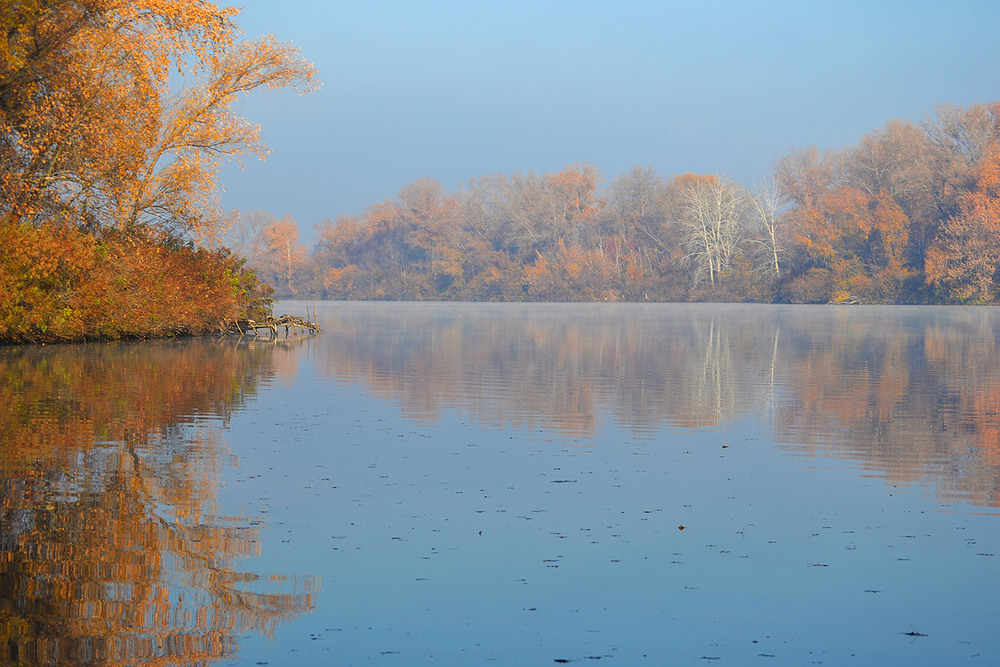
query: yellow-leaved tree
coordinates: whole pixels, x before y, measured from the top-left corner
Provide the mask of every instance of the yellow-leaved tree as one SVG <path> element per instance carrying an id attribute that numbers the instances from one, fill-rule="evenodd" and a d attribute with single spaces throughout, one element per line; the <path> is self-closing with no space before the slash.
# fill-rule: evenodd
<path id="1" fill-rule="evenodd" d="M 975 187 L 958 198 L 959 212 L 943 223 L 937 244 L 928 251 L 926 265 L 928 281 L 952 300 L 962 303 L 994 303 L 1000 295 L 1000 147 L 992 147 L 980 163 Z"/>
<path id="2" fill-rule="evenodd" d="M 258 128 L 233 113 L 236 98 L 254 89 L 288 87 L 307 91 L 313 84 L 315 70 L 295 48 L 269 37 L 241 43 L 236 9 L 206 0 L 22 0 L 0 2 L 0 239 L 6 240 L 0 255 L 0 342 L 44 341 L 155 336 L 212 332 L 227 328 L 232 321 L 270 312 L 270 292 L 239 258 L 222 248 L 205 248 L 223 223 L 216 201 L 219 160 L 265 153 Z"/>
<path id="3" fill-rule="evenodd" d="M 0 203 L 0 222 L 41 224 L 51 221 L 71 221 L 92 230 L 106 227 L 155 229 L 176 234 L 208 232 L 220 219 L 214 207 L 218 161 L 222 158 L 264 154 L 258 128 L 233 113 L 233 103 L 241 94 L 257 88 L 291 86 L 303 90 L 313 86 L 314 69 L 295 48 L 266 37 L 247 43 L 238 42 L 237 9 L 204 0 L 28 0 L 0 5 L 0 71 L 0 187 L 5 195 Z"/>

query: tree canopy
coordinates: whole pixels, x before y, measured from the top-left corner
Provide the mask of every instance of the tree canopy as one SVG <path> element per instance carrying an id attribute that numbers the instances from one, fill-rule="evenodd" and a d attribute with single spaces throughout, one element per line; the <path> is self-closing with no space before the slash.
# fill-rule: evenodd
<path id="1" fill-rule="evenodd" d="M 63 218 L 92 228 L 114 226 L 127 230 L 142 225 L 178 232 L 200 231 L 217 223 L 220 217 L 213 209 L 218 158 L 264 153 L 258 129 L 233 113 L 232 105 L 239 94 L 261 87 L 310 86 L 315 72 L 294 48 L 267 37 L 248 43 L 237 43 L 236 9 L 201 0 L 36 0 L 9 4 L 0 11 L 0 24 L 8 38 L 0 43 L 0 181 L 7 195 L 0 208 L 5 220 L 39 223 Z"/>
<path id="2" fill-rule="evenodd" d="M 1000 216 L 1000 103 L 939 108 L 922 123 L 894 120 L 862 137 L 858 144 L 837 151 L 795 150 L 777 160 L 771 177 L 751 188 L 716 174 L 685 174 L 663 177 L 650 168 L 636 168 L 603 185 L 603 177 L 590 165 L 573 165 L 553 174 L 519 173 L 480 176 L 451 192 L 426 177 L 403 188 L 396 198 L 370 206 L 362 215 L 321 222 L 311 252 L 279 256 L 253 250 L 267 245 L 260 241 L 244 245 L 253 266 L 281 277 L 272 281 L 283 296 L 359 299 L 554 300 L 710 300 L 812 303 L 996 303 L 1000 298 L 1000 246 L 997 241 Z"/>
<path id="3" fill-rule="evenodd" d="M 108 285 L 88 279 L 106 270 L 113 297 L 134 301 L 156 321 L 172 320 L 174 324 L 145 331 L 150 334 L 203 330 L 206 319 L 220 319 L 259 305 L 257 289 L 242 290 L 250 278 L 233 277 L 246 270 L 221 250 L 199 260 L 194 245 L 219 235 L 224 219 L 217 208 L 217 170 L 220 159 L 265 154 L 258 127 L 237 116 L 232 105 L 241 94 L 260 88 L 311 88 L 315 70 L 293 47 L 269 37 L 240 43 L 236 8 L 201 0 L 25 0 L 0 6 L 0 204 L 0 233 L 31 255 L 48 256 L 53 262 L 25 262 L 7 253 L 0 262 L 0 339 L 24 340 L 102 335 L 144 335 L 144 329 L 119 330 L 104 325 L 117 314 L 100 302 Z M 168 298 L 148 300 L 129 292 L 133 275 L 158 277 L 148 285 L 152 292 L 189 292 L 194 298 L 213 284 L 232 282 L 227 298 L 202 305 L 198 298 L 184 299 L 184 306 Z M 186 254 L 180 263 L 200 266 L 193 275 L 162 259 Z M 172 312 L 156 312 L 157 300 Z"/>

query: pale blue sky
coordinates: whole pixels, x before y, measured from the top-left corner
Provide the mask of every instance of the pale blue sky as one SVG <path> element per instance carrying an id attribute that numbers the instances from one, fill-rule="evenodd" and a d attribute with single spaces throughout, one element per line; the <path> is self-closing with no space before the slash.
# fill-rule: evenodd
<path id="1" fill-rule="evenodd" d="M 244 0 L 240 24 L 249 37 L 267 33 L 297 45 L 318 68 L 323 89 L 307 96 L 263 91 L 241 103 L 242 113 L 259 124 L 272 153 L 267 160 L 223 169 L 226 209 L 262 209 L 277 215 L 292 214 L 307 239 L 318 220 L 362 212 L 367 206 L 394 197 L 402 186 L 428 175 L 452 191 L 471 178 L 493 173 L 554 171 L 575 163 L 592 163 L 609 181 L 636 166 L 653 166 L 662 176 L 690 172 L 722 174 L 748 185 L 767 177 L 776 159 L 797 147 L 840 148 L 894 118 L 922 119 L 940 103 L 967 104 L 1000 100 L 1000 1 L 972 0 L 888 2 L 754 2 L 552 1 L 331 2 L 324 0 Z"/>

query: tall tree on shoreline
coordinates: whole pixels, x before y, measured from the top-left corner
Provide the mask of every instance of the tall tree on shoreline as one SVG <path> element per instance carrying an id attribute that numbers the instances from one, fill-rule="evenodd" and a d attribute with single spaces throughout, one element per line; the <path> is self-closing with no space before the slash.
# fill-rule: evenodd
<path id="1" fill-rule="evenodd" d="M 0 341 L 12 342 L 155 336 L 215 332 L 236 318 L 255 317 L 270 309 L 269 290 L 228 250 L 205 248 L 224 227 L 224 219 L 216 209 L 217 169 L 220 159 L 265 154 L 258 128 L 234 114 L 234 101 L 242 94 L 259 88 L 310 88 L 316 73 L 295 48 L 266 37 L 247 44 L 238 42 L 237 9 L 205 0 L 22 0 L 0 3 L 0 237 L 20 252 L 0 254 Z"/>
<path id="2" fill-rule="evenodd" d="M 232 104 L 240 94 L 262 87 L 310 87 L 315 71 L 294 48 L 267 37 L 248 44 L 237 43 L 236 9 L 202 0 L 30 0 L 0 8 L 0 24 L 8 39 L 0 41 L 0 187 L 6 195 L 0 205 L 0 221 L 40 224 L 50 220 L 66 220 L 93 230 L 111 226 L 125 230 L 152 229 L 175 234 L 209 231 L 221 219 L 213 207 L 219 158 L 266 154 L 257 128 L 232 113 Z"/>

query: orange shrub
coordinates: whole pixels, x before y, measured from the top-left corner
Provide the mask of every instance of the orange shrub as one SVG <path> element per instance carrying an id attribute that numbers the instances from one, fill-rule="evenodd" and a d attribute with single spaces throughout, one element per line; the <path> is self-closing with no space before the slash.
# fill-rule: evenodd
<path id="1" fill-rule="evenodd" d="M 270 291 L 226 249 L 211 251 L 155 237 L 106 232 L 99 238 L 71 227 L 11 225 L 0 227 L 0 246 L 18 250 L 0 256 L 0 342 L 46 342 L 80 340 L 91 338 L 138 338 L 215 333 L 237 318 L 258 317 L 270 311 Z"/>

